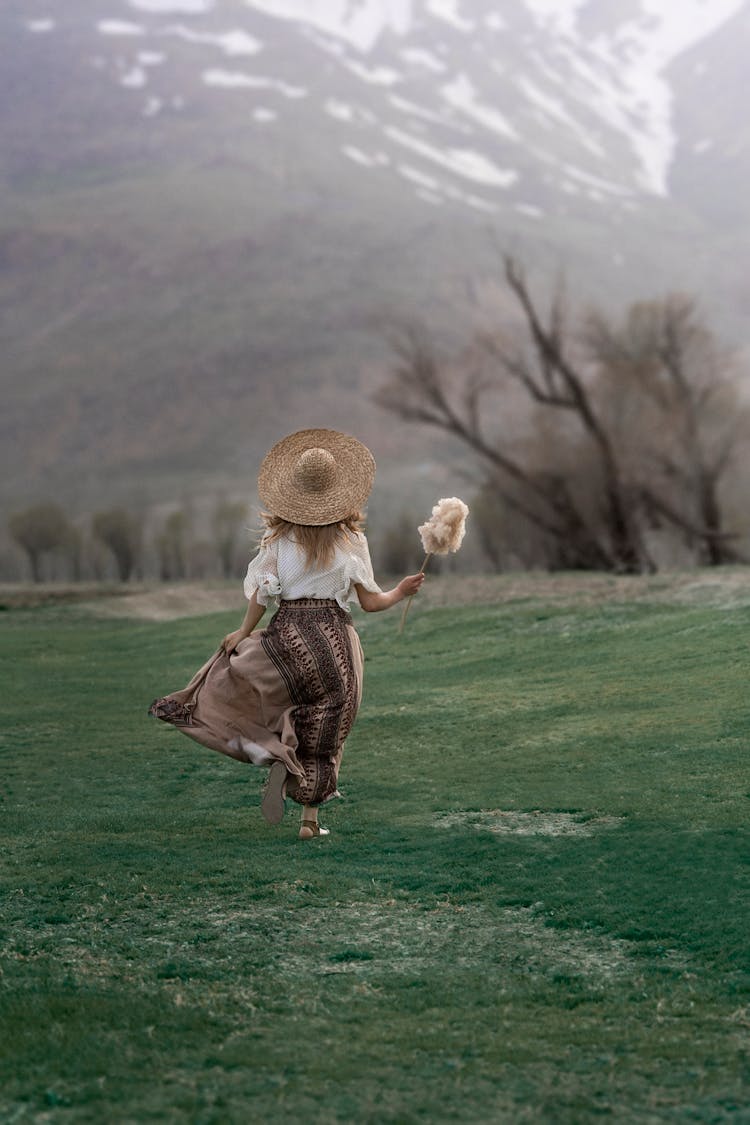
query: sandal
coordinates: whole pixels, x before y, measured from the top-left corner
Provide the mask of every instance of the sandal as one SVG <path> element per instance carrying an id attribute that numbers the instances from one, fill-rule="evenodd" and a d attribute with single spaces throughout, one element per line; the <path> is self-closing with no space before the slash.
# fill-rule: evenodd
<path id="1" fill-rule="evenodd" d="M 299 834 L 299 839 L 310 839 L 319 836 L 325 836 L 330 834 L 330 830 L 320 826 L 317 821 L 303 820 L 300 827 Z"/>
<path id="2" fill-rule="evenodd" d="M 277 824 L 283 819 L 285 808 L 285 788 L 287 777 L 287 771 L 285 766 L 281 761 L 275 760 L 271 766 L 261 801 L 261 809 L 264 817 L 270 824 Z"/>

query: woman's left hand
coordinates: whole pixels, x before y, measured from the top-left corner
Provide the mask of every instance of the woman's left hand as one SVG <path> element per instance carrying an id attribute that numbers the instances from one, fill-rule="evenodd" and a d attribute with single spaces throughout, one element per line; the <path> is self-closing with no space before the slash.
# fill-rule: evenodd
<path id="1" fill-rule="evenodd" d="M 238 629 L 225 636 L 221 643 L 221 646 L 229 655 L 234 651 L 241 640 L 245 639 L 247 635 L 242 629 Z"/>

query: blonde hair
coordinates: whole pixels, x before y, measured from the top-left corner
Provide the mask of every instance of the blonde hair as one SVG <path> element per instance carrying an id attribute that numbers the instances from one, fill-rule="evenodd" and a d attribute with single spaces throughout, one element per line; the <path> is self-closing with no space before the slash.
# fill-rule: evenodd
<path id="1" fill-rule="evenodd" d="M 352 513 L 344 519 L 335 523 L 319 526 L 306 525 L 293 523 L 267 512 L 260 512 L 266 528 L 264 542 L 269 543 L 284 537 L 288 537 L 298 543 L 303 549 L 308 566 L 322 568 L 330 564 L 333 560 L 337 544 L 345 542 L 348 537 L 363 530 L 363 515 L 359 512 Z"/>

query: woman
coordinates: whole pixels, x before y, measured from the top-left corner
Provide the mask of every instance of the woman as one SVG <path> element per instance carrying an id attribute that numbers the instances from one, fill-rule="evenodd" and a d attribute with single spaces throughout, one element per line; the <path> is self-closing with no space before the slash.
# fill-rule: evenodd
<path id="1" fill-rule="evenodd" d="M 244 585 L 249 607 L 239 628 L 225 637 L 218 651 L 183 690 L 153 702 L 150 712 L 207 746 L 241 760 L 270 769 L 262 801 L 262 813 L 272 824 L 282 820 L 286 796 L 303 807 L 299 835 L 302 840 L 329 834 L 318 822 L 318 807 L 338 795 L 337 782 L 344 742 L 353 724 L 361 700 L 363 655 L 347 606 L 356 597 L 364 611 L 382 611 L 419 591 L 425 575 L 409 575 L 386 593 L 375 583 L 366 539 L 360 528 L 360 511 L 372 487 L 376 465 L 370 451 L 355 438 L 329 429 L 297 431 L 275 444 L 262 463 L 258 483 L 267 528 L 259 552 L 249 565 Z M 270 603 L 279 606 L 266 629 L 253 633 Z"/>

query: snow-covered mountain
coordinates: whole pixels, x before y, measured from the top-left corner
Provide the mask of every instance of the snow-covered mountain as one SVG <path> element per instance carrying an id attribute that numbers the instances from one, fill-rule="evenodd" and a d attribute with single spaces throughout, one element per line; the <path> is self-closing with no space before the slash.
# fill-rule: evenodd
<path id="1" fill-rule="evenodd" d="M 666 197 L 681 139 L 672 68 L 689 56 L 697 84 L 711 64 L 711 40 L 727 28 L 746 34 L 750 11 L 746 0 L 509 0 L 253 0 L 232 3 L 208 0 L 113 0 L 109 3 L 74 5 L 58 15 L 27 14 L 22 23 L 29 35 L 68 36 L 75 25 L 85 52 L 79 63 L 110 77 L 132 96 L 133 109 L 146 119 L 184 110 L 199 85 L 224 100 L 242 98 L 248 118 L 258 126 L 285 129 L 304 100 L 340 124 L 339 151 L 363 168 L 400 177 L 423 202 L 436 206 L 449 200 L 489 213 L 498 212 L 507 198 L 531 215 L 537 212 L 539 194 L 549 204 L 554 196 L 583 196 L 590 201 L 624 206 L 640 193 Z M 174 58 L 186 44 L 192 48 L 193 74 L 188 76 Z M 711 135 L 692 141 L 692 154 L 711 160 Z"/>
<path id="2" fill-rule="evenodd" d="M 0 323 L 7 338 L 5 444 L 10 465 L 21 441 L 36 442 L 21 418 L 32 383 L 56 419 L 56 443 L 31 457 L 32 481 L 44 479 L 65 450 L 79 467 L 98 462 L 153 474 L 155 461 L 180 465 L 188 432 L 190 456 L 204 464 L 216 446 L 218 428 L 237 426 L 243 409 L 254 413 L 262 381 L 263 420 L 248 423 L 251 441 L 265 442 L 269 418 L 307 424 L 306 389 L 323 387 L 328 418 L 340 425 L 374 425 L 364 392 L 388 358 L 372 322 L 390 309 L 445 321 L 496 269 L 495 240 L 569 266 L 581 296 L 616 301 L 673 287 L 695 290 L 741 343 L 746 310 L 750 151 L 744 103 L 750 0 L 64 0 L 5 0 L 0 13 L 0 40 L 7 45 L 0 77 Z M 210 374 L 216 419 L 209 425 L 199 409 Z M 154 421 L 176 393 L 180 404 L 167 429 Z M 83 403 L 64 398 L 70 384 L 87 385 Z"/>

